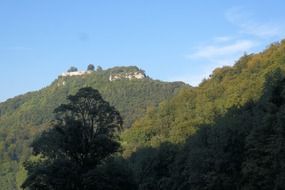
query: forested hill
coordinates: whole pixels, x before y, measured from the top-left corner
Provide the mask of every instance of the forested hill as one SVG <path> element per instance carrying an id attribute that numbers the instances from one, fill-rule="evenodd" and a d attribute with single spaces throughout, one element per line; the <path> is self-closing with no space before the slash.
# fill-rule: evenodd
<path id="1" fill-rule="evenodd" d="M 125 125 L 129 126 L 121 136 L 121 144 L 124 150 L 123 156 L 134 177 L 134 181 L 140 190 L 181 189 L 284 189 L 284 159 L 285 129 L 284 131 L 285 87 L 285 39 L 279 43 L 272 44 L 261 53 L 242 56 L 234 65 L 215 69 L 210 77 L 201 82 L 199 86 L 194 88 L 181 83 L 166 83 L 159 81 L 155 81 L 146 76 L 144 72 L 135 67 L 119 67 L 108 70 L 99 69 L 93 72 L 66 73 L 53 82 L 52 85 L 39 91 L 20 96 L 0 104 L 0 170 L 0 186 L 9 189 L 17 189 L 17 185 L 23 181 L 25 171 L 18 165 L 28 157 L 30 152 L 28 148 L 32 136 L 37 133 L 39 129 L 44 129 L 53 116 L 52 110 L 61 103 L 65 103 L 67 94 L 75 94 L 79 88 L 88 86 L 98 89 L 105 99 L 117 108 L 125 120 Z M 107 186 L 116 181 L 116 176 L 111 178 L 117 168 L 112 167 L 107 170 L 109 177 L 97 173 L 98 177 L 104 176 Z M 126 180 L 128 175 L 124 174 L 122 179 Z"/>
<path id="2" fill-rule="evenodd" d="M 9 184 L 12 190 L 11 184 L 15 186 L 15 174 L 18 169 L 17 162 L 25 159 L 30 153 L 28 146 L 34 136 L 41 130 L 49 126 L 49 123 L 54 116 L 53 111 L 56 107 L 65 102 L 67 96 L 76 93 L 81 87 L 91 87 L 99 90 L 103 97 L 120 112 L 124 120 L 124 126 L 129 127 L 136 118 L 142 116 L 148 106 L 156 106 L 159 102 L 172 96 L 177 92 L 179 88 L 187 85 L 181 82 L 163 82 L 158 80 L 154 80 L 147 76 L 144 71 L 134 66 L 128 67 L 115 67 L 110 69 L 104 70 L 100 67 L 96 70 L 90 70 L 87 72 L 75 72 L 71 70 L 67 73 L 62 74 L 49 86 L 37 91 L 18 96 L 0 104 L 0 185 Z"/>
<path id="3" fill-rule="evenodd" d="M 173 83 L 154 80 L 146 76 L 144 72 L 136 67 L 132 66 L 130 67 L 116 67 L 105 70 L 100 69 L 93 71 L 77 74 L 77 72 L 68 72 L 61 75 L 49 86 L 38 91 L 29 93 L 10 99 L 5 102 L 0 104 L 0 127 L 7 127 L 32 125 L 39 126 L 49 121 L 53 118 L 53 109 L 65 101 L 67 96 L 73 94 L 79 90 L 80 88 L 88 86 L 99 90 L 99 91 L 108 102 L 119 110 L 124 119 L 125 126 L 129 127 L 134 119 L 142 115 L 147 106 L 153 105 L 154 106 L 163 100 L 173 95 L 181 87 L 186 85 L 181 82 L 173 82 Z M 143 75 L 143 78 L 135 78 L 138 73 Z"/>
<path id="4" fill-rule="evenodd" d="M 261 53 L 249 55 L 245 55 L 239 59 L 233 67 L 225 67 L 214 70 L 210 78 L 202 82 L 199 87 L 193 89 L 183 88 L 173 97 L 161 103 L 158 108 L 150 109 L 145 116 L 137 120 L 133 126 L 122 135 L 125 156 L 131 164 L 137 180 L 139 189 L 148 190 L 187 190 L 199 190 L 203 189 L 212 190 L 226 190 L 231 189 L 252 190 L 285 189 L 285 162 L 285 75 L 285 40 L 281 42 L 273 44 Z"/>
<path id="5" fill-rule="evenodd" d="M 212 124 L 215 118 L 226 113 L 229 108 L 236 107 L 240 107 L 250 101 L 258 101 L 263 92 L 266 79 L 268 77 L 278 69 L 285 72 L 285 41 L 273 44 L 260 53 L 247 55 L 242 56 L 232 67 L 228 66 L 215 69 L 210 77 L 202 82 L 197 88 L 183 88 L 173 97 L 161 103 L 157 108 L 148 110 L 145 116 L 137 120 L 131 129 L 125 132 L 123 136 L 126 154 L 135 151 L 138 147 L 147 146 L 157 146 L 163 142 L 182 143 L 191 135 L 195 134 L 200 125 L 208 124 Z"/>

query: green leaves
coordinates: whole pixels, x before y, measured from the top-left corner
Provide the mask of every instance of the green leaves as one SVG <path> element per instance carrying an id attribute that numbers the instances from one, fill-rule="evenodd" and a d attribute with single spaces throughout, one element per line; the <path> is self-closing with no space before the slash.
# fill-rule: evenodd
<path id="1" fill-rule="evenodd" d="M 284 64 L 285 40 L 281 43 L 274 45 L 262 53 L 255 55 L 245 55 L 235 66 L 216 70 L 209 80 L 203 82 L 199 87 L 192 89 L 184 88 L 174 97 L 165 101 L 135 122 L 132 128 L 125 132 L 122 137 L 125 149 L 125 155 L 137 158 L 134 162 L 135 170 L 139 174 L 148 171 L 147 175 L 137 178 L 142 180 L 139 184 L 139 189 L 183 189 L 200 190 L 204 189 L 215 190 L 239 189 L 243 190 L 272 189 L 284 189 L 285 169 L 285 126 L 285 95 Z M 163 166 L 160 165 L 165 162 L 174 155 L 158 156 L 161 151 L 168 152 L 159 146 L 166 142 L 176 144 L 181 151 L 176 152 L 173 161 Z M 157 168 L 168 168 L 163 172 L 166 176 L 156 177 Z M 159 181 L 164 181 L 167 187 L 159 186 Z M 143 148 L 150 150 L 139 154 Z M 153 160 L 159 160 L 158 164 Z"/>
<path id="2" fill-rule="evenodd" d="M 38 91 L 33 92 L 13 98 L 5 102 L 0 104 L 0 149 L 5 146 L 0 153 L 0 160 L 5 161 L 11 161 L 15 158 L 20 164 L 21 160 L 26 160 L 30 153 L 29 145 L 34 138 L 42 131 L 54 125 L 50 123 L 54 118 L 54 109 L 58 107 L 57 119 L 64 118 L 63 115 L 70 116 L 71 110 L 76 111 L 81 106 L 88 106 L 87 102 L 81 102 L 81 100 L 75 97 L 72 98 L 79 103 L 74 107 L 64 107 L 58 108 L 61 104 L 68 104 L 67 96 L 76 94 L 80 88 L 87 87 L 96 88 L 108 102 L 110 102 L 110 107 L 114 106 L 119 110 L 121 115 L 124 120 L 124 127 L 130 127 L 134 120 L 142 116 L 148 105 L 155 106 L 165 99 L 173 95 L 177 89 L 184 85 L 183 83 L 172 83 L 157 81 L 147 78 L 143 80 L 121 80 L 110 82 L 109 77 L 111 73 L 122 72 L 132 72 L 141 71 L 136 67 L 120 67 L 104 70 L 98 66 L 97 70 L 87 75 L 70 77 L 60 77 L 54 81 L 51 85 Z M 101 120 L 101 125 L 107 124 L 117 132 L 118 128 L 107 120 L 107 116 L 105 121 Z M 60 113 L 60 109 L 69 110 L 62 115 Z M 95 109 L 100 110 L 107 108 L 108 106 L 102 106 Z M 80 116 L 78 112 L 74 113 L 75 115 Z M 98 114 L 102 114 L 102 112 L 95 111 Z M 94 108 L 90 107 L 87 109 L 91 110 Z M 12 176 L 16 174 L 13 170 Z M 101 128 L 102 132 L 106 129 Z M 103 113 L 108 112 L 106 109 Z"/>
<path id="3" fill-rule="evenodd" d="M 84 177 L 89 171 L 94 169 L 100 164 L 104 163 L 111 155 L 119 150 L 120 145 L 116 140 L 116 136 L 115 132 L 119 130 L 122 126 L 122 120 L 120 114 L 102 98 L 98 91 L 88 87 L 80 89 L 74 96 L 68 96 L 68 104 L 63 104 L 56 109 L 57 117 L 53 127 L 42 133 L 32 144 L 33 152 L 35 156 L 40 156 L 39 160 L 27 162 L 25 167 L 28 171 L 28 177 L 21 187 L 32 189 L 50 189 L 74 190 L 83 189 L 83 181 Z M 88 184 L 85 184 L 87 190 L 89 188 Z"/>

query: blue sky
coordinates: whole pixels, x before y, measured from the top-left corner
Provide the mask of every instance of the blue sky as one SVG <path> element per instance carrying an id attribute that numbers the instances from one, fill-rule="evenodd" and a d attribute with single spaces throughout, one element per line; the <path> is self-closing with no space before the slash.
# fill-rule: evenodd
<path id="1" fill-rule="evenodd" d="M 285 16 L 284 12 L 285 0 L 248 0 L 230 1 L 222 0 L 218 1 L 172 0 L 84 0 L 80 1 L 70 0 L 0 0 L 0 65 L 1 69 L 0 82 L 0 101 L 32 90 L 36 90 L 48 85 L 60 74 L 71 66 L 75 66 L 83 70 L 90 64 L 99 65 L 105 68 L 122 65 L 136 65 L 145 70 L 151 78 L 169 81 L 180 80 L 196 86 L 201 80 L 209 75 L 214 68 L 226 65 L 232 65 L 242 54 L 261 51 L 271 43 L 281 40 L 285 35 Z"/>

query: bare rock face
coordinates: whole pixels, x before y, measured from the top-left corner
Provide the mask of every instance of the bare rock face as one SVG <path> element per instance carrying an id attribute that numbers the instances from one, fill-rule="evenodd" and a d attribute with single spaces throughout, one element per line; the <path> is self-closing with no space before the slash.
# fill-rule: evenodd
<path id="1" fill-rule="evenodd" d="M 114 74 L 110 74 L 109 78 L 109 82 L 110 81 L 125 79 L 130 79 L 128 80 L 137 79 L 145 79 L 146 77 L 146 76 L 143 72 L 137 71 L 132 72 L 120 73 Z"/>

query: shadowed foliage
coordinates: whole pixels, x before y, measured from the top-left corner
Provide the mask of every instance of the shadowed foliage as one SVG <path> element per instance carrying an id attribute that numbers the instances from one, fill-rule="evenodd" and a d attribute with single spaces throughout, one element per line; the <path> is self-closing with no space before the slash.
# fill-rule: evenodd
<path id="1" fill-rule="evenodd" d="M 139 68 L 131 66 L 129 67 L 117 67 L 109 69 L 102 69 L 99 65 L 96 70 L 80 76 L 64 77 L 59 76 L 52 84 L 38 91 L 32 92 L 12 98 L 0 104 L 0 186 L 6 189 L 18 189 L 25 178 L 26 174 L 22 166 L 23 162 L 30 156 L 31 152 L 29 146 L 35 137 L 43 131 L 50 127 L 50 123 L 54 118 L 53 110 L 62 104 L 67 103 L 66 98 L 69 95 L 74 95 L 80 88 L 87 87 L 91 87 L 97 89 L 105 100 L 107 101 L 119 111 L 124 121 L 124 127 L 130 127 L 134 120 L 142 116 L 148 105 L 156 106 L 161 101 L 174 95 L 181 86 L 186 86 L 182 83 L 173 83 L 154 80 L 148 77 L 142 80 L 129 80 L 127 79 L 123 80 L 109 81 L 109 77 L 111 73 L 134 72 L 143 72 Z"/>
<path id="2" fill-rule="evenodd" d="M 32 143 L 33 153 L 36 157 L 33 161 L 26 162 L 25 166 L 28 171 L 28 177 L 22 186 L 23 188 L 34 189 L 47 189 L 51 190 L 56 189 L 80 190 L 84 186 L 88 187 L 88 184 L 84 184 L 84 176 L 94 174 L 90 172 L 100 165 L 104 163 L 111 155 L 119 150 L 120 145 L 117 140 L 117 135 L 122 126 L 122 120 L 120 114 L 102 98 L 98 91 L 91 88 L 82 88 L 73 96 L 68 96 L 68 103 L 58 107 L 55 111 L 57 118 L 52 128 L 44 132 Z"/>
<path id="3" fill-rule="evenodd" d="M 130 156 L 129 161 L 132 165 L 135 172 L 138 184 L 138 189 L 143 190 L 153 189 L 160 190 L 226 190 L 230 189 L 251 190 L 279 190 L 284 189 L 285 185 L 284 181 L 285 177 L 285 81 L 283 72 L 277 70 L 268 76 L 263 95 L 258 102 L 254 102 L 250 101 L 241 107 L 234 107 L 228 110 L 228 112 L 216 118 L 212 124 L 205 125 L 201 125 L 195 134 L 187 139 L 185 143 L 179 144 L 162 144 L 155 148 L 147 147 L 139 149 Z"/>
<path id="4" fill-rule="evenodd" d="M 73 94 L 77 91 L 77 87 L 92 84 L 99 85 L 102 95 L 111 94 L 106 99 L 117 108 L 132 127 L 123 131 L 119 144 L 116 137 L 118 129 L 114 127 L 109 131 L 102 127 L 102 134 L 106 133 L 108 138 L 100 135 L 96 136 L 97 141 L 90 141 L 93 130 L 84 127 L 95 121 L 89 120 L 82 108 L 89 107 L 87 102 L 77 105 L 71 105 L 67 103 L 57 109 L 57 120 L 53 124 L 53 128 L 45 132 L 32 143 L 35 156 L 25 165 L 28 170 L 28 177 L 24 185 L 37 189 L 53 189 L 58 186 L 62 189 L 78 188 L 83 189 L 113 189 L 117 188 L 147 190 L 151 189 L 164 190 L 226 190 L 230 189 L 247 190 L 282 190 L 285 186 L 285 155 L 284 151 L 285 141 L 284 123 L 285 103 L 285 84 L 284 80 L 285 62 L 285 41 L 271 45 L 264 51 L 257 54 L 245 55 L 238 60 L 234 66 L 215 69 L 209 79 L 203 81 L 199 86 L 194 88 L 187 86 L 180 88 L 177 94 L 169 99 L 161 96 L 166 92 L 173 94 L 173 90 L 165 90 L 165 86 L 146 78 L 142 80 L 117 80 L 107 83 L 100 82 L 108 80 L 105 69 L 99 72 L 95 71 L 85 76 L 65 78 L 60 78 L 51 86 L 39 92 L 16 98 L 0 105 L 0 123 L 1 127 L 0 136 L 0 157 L 5 159 L 0 164 L 0 183 L 9 189 L 16 189 L 21 180 L 25 179 L 24 170 L 19 170 L 18 161 L 22 162 L 29 157 L 29 150 L 26 146 L 30 141 L 31 134 L 39 134 L 49 120 L 52 108 L 59 102 L 67 102 L 61 98 L 63 94 Z M 158 105 L 150 104 L 149 98 L 157 98 L 165 100 Z M 136 68 L 119 68 L 111 70 L 118 73 L 125 72 L 125 69 L 136 70 Z M 152 93 L 158 87 L 164 90 Z M 122 159 L 120 153 L 120 143 L 122 144 Z M 75 96 L 70 101 L 78 101 Z M 95 157 L 90 160 L 89 154 Z M 94 116 L 92 110 L 89 115 Z M 109 116 L 103 114 L 104 118 Z M 103 123 L 109 121 L 104 119 Z"/>

